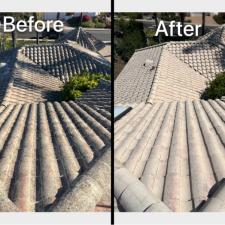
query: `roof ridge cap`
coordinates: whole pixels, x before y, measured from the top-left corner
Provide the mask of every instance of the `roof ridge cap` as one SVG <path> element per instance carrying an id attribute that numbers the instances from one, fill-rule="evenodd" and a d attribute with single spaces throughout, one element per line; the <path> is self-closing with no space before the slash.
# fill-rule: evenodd
<path id="1" fill-rule="evenodd" d="M 165 43 L 161 43 L 156 45 L 148 46 L 143 48 L 137 49 L 134 51 L 136 52 L 149 49 L 163 46 L 167 44 L 169 42 L 163 42 Z"/>

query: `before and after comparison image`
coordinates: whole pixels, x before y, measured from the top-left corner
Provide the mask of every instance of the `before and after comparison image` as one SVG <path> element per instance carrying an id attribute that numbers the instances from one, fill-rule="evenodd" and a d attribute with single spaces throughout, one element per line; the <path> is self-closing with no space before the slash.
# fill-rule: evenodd
<path id="1" fill-rule="evenodd" d="M 83 10 L 78 3 L 69 8 L 65 0 L 61 9 L 52 11 L 46 3 L 46 10 L 1 10 L 0 15 L 0 224 L 46 225 L 105 224 L 164 224 L 224 224 L 225 218 L 225 5 L 202 12 L 197 6 L 195 11 L 188 9 L 168 11 L 141 6 L 144 0 L 140 0 L 140 6 L 128 11 L 124 7 L 118 7 L 120 2 L 107 2 L 107 7 L 94 1 Z"/>

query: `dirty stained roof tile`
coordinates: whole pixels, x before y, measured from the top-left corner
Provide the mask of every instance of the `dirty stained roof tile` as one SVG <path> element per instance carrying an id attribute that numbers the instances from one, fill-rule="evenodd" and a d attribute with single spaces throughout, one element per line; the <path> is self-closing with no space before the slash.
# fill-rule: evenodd
<path id="1" fill-rule="evenodd" d="M 36 45 L 29 45 L 22 48 L 22 53 L 31 60 L 35 63 L 39 65 L 45 70 L 56 77 L 57 77 L 63 82 L 67 82 L 71 76 L 82 73 L 82 72 L 86 71 L 105 74 L 110 74 L 111 70 L 110 67 L 110 63 L 98 54 L 94 52 L 89 51 L 81 47 L 81 46 L 68 43 L 56 43 L 58 44 Z"/>
<path id="2" fill-rule="evenodd" d="M 110 121 L 100 113 L 93 109 L 91 114 L 86 109 L 83 104 L 71 101 L 69 102 L 53 102 L 26 104 L 11 104 L 1 110 L 0 117 L 0 137 L 1 141 L 0 146 L 0 182 L 3 187 L 3 191 L 16 206 L 21 211 L 46 211 L 53 202 L 60 198 L 63 192 L 71 188 L 72 183 L 88 171 L 96 160 L 110 147 Z M 110 206 L 109 197 L 104 199 L 104 204 Z M 105 194 L 103 191 L 100 197 L 103 198 Z"/>

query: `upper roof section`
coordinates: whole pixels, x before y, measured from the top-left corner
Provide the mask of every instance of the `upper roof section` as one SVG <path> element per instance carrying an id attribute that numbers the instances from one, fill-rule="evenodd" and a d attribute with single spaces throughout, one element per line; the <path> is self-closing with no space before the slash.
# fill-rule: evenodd
<path id="1" fill-rule="evenodd" d="M 150 93 L 155 76 L 156 71 L 158 66 L 162 49 L 162 46 L 154 46 L 150 47 L 136 51 L 131 58 L 115 81 L 115 103 L 118 104 L 132 103 L 134 102 L 138 103 L 147 101 Z"/>
<path id="2" fill-rule="evenodd" d="M 217 28 L 216 28 L 210 32 L 201 37 L 196 41 L 200 42 L 206 42 L 217 45 L 222 44 L 220 45 L 225 45 L 225 26 L 223 25 L 221 26 Z"/>
<path id="3" fill-rule="evenodd" d="M 60 37 L 59 41 L 74 41 L 81 45 L 82 46 L 92 51 L 96 51 L 96 52 L 100 50 L 105 47 L 105 43 L 95 38 L 91 33 L 87 32 L 81 27 L 80 27 L 72 30 L 66 34 L 61 37 Z"/>
<path id="4" fill-rule="evenodd" d="M 206 86 L 206 82 L 215 78 L 217 74 L 225 71 L 225 57 L 224 53 L 225 47 L 225 28 L 222 26 L 214 30 L 195 41 L 170 42 L 137 50 L 133 55 L 120 74 L 115 81 L 115 104 L 130 104 L 144 102 L 148 102 L 153 103 L 161 101 L 169 101 L 191 99 L 198 99 Z M 151 64 L 154 66 L 144 66 Z"/>
<path id="5" fill-rule="evenodd" d="M 106 74 L 110 74 L 111 70 L 110 67 L 110 63 L 98 54 L 87 50 L 78 45 L 74 45 L 65 43 L 58 43 L 60 44 L 36 45 L 32 45 L 26 46 L 22 48 L 22 53 L 27 57 L 47 71 L 53 75 L 57 77 L 63 82 L 67 82 L 71 76 L 82 73 L 82 71 L 86 71 L 99 73 Z"/>

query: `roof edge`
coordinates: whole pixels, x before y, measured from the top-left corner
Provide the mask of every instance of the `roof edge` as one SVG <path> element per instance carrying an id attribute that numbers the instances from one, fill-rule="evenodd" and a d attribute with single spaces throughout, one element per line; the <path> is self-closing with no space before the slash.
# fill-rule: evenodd
<path id="1" fill-rule="evenodd" d="M 105 193 L 110 194 L 111 192 L 111 185 L 109 181 L 111 180 L 111 149 L 108 147 L 101 157 L 95 161 L 94 165 L 83 175 L 81 175 L 80 179 L 72 182 L 72 187 L 61 196 L 58 201 L 56 200 L 50 207 L 48 211 L 53 212 L 77 212 L 94 211 L 95 207 L 100 201 L 102 197 Z"/>

